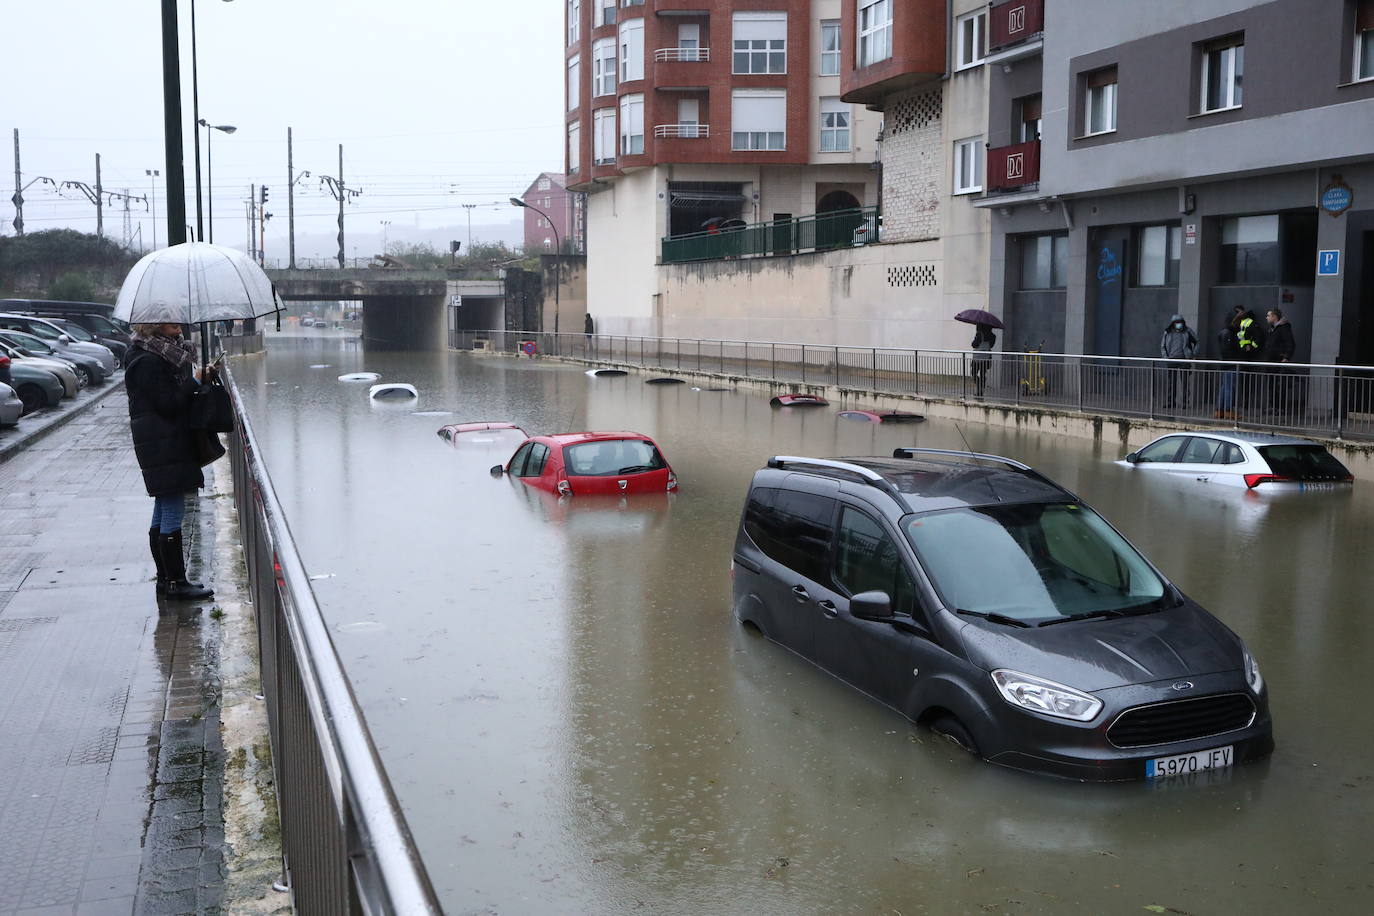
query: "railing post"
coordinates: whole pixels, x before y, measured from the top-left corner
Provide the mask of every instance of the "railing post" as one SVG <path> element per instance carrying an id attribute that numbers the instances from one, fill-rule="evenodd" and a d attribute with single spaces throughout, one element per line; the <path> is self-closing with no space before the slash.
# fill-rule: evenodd
<path id="1" fill-rule="evenodd" d="M 696 371 L 701 372 L 701 339 L 696 339 Z"/>
<path id="2" fill-rule="evenodd" d="M 1150 419 L 1154 419 L 1156 398 L 1155 384 L 1156 380 L 1156 370 L 1155 361 L 1152 359 L 1149 364 L 1148 373 L 1149 373 L 1148 402 L 1147 414 Z"/>
<path id="3" fill-rule="evenodd" d="M 961 367 L 961 398 L 966 404 L 968 399 L 967 390 L 967 385 L 969 373 L 968 361 L 968 357 L 967 353 L 960 353 Z"/>
<path id="4" fill-rule="evenodd" d="M 749 375 L 749 356 L 748 343 L 747 340 L 744 344 L 743 376 L 748 377 Z"/>
<path id="5" fill-rule="evenodd" d="M 1339 439 L 1343 438 L 1345 408 L 1344 410 L 1344 388 L 1341 368 L 1336 368 L 1333 380 L 1336 388 L 1333 402 L 1335 411 L 1334 424 L 1335 438 Z"/>
<path id="6" fill-rule="evenodd" d="M 841 374 L 839 349 L 837 345 L 834 349 L 835 371 L 835 384 L 837 388 L 841 387 Z"/>
<path id="7" fill-rule="evenodd" d="M 804 386 L 806 382 L 806 367 L 807 363 L 806 356 L 806 349 L 805 344 L 801 344 L 801 382 Z"/>
<path id="8" fill-rule="evenodd" d="M 919 379 L 920 375 L 919 362 L 919 350 L 913 349 L 913 373 L 911 390 L 913 395 L 919 393 Z"/>
<path id="9" fill-rule="evenodd" d="M 1086 374 L 1086 366 L 1084 357 L 1077 357 L 1078 372 L 1077 399 L 1078 410 L 1081 414 L 1084 409 L 1084 389 Z"/>
<path id="10" fill-rule="evenodd" d="M 719 341 L 718 372 L 721 374 L 725 374 L 724 360 L 724 340 Z"/>
<path id="11" fill-rule="evenodd" d="M 776 343 L 770 343 L 770 354 L 771 376 L 775 381 L 777 379 L 776 362 Z"/>
<path id="12" fill-rule="evenodd" d="M 872 387 L 875 392 L 878 390 L 877 374 L 877 365 L 876 348 L 872 348 Z"/>

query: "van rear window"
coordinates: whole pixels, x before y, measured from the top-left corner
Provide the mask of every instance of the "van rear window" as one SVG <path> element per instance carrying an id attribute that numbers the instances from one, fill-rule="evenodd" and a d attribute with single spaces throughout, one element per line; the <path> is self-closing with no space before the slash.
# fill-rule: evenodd
<path id="1" fill-rule="evenodd" d="M 1298 480 L 1344 480 L 1350 476 L 1349 471 L 1321 445 L 1313 444 L 1279 445 L 1261 446 L 1256 449 L 1266 461 L 1273 473 Z"/>

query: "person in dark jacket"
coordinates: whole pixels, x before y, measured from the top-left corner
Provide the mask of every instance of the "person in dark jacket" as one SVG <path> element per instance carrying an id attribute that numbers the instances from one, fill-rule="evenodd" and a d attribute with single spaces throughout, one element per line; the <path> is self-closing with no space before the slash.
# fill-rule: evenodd
<path id="1" fill-rule="evenodd" d="M 1244 306 L 1236 305 L 1233 309 L 1230 319 L 1217 334 L 1219 359 L 1233 363 L 1238 362 L 1241 357 L 1238 335 L 1238 325 L 1245 310 Z M 1230 418 L 1234 419 L 1235 393 L 1237 374 L 1236 368 L 1232 367 L 1221 370 L 1216 409 L 1214 417 L 1219 419 Z"/>
<path id="2" fill-rule="evenodd" d="M 991 352 L 996 344 L 997 338 L 991 325 L 984 324 L 978 324 L 970 348 L 975 351 L 971 364 L 971 375 L 976 385 L 976 396 L 980 398 L 984 396 L 987 378 L 991 364 Z"/>
<path id="3" fill-rule="evenodd" d="M 1266 316 L 1269 329 L 1263 348 L 1263 358 L 1265 362 L 1282 363 L 1291 363 L 1297 350 L 1292 326 L 1279 308 L 1270 308 Z M 1270 389 L 1269 408 L 1277 412 L 1285 412 L 1292 402 L 1293 382 L 1291 370 L 1271 367 L 1267 370 L 1272 374 Z"/>
<path id="4" fill-rule="evenodd" d="M 195 370 L 193 345 L 181 339 L 180 324 L 135 324 L 125 377 L 134 450 L 148 494 L 155 499 L 149 542 L 157 571 L 157 591 L 160 596 L 177 599 L 205 599 L 213 594 L 211 589 L 187 579 L 183 549 L 182 526 L 187 496 L 204 485 L 196 439 L 188 424 L 192 397 L 199 383 L 215 375 L 213 366 Z"/>
<path id="5" fill-rule="evenodd" d="M 1188 327 L 1182 315 L 1174 314 L 1163 332 L 1160 343 L 1160 357 L 1173 361 L 1191 360 L 1195 357 L 1198 346 L 1198 338 L 1194 331 Z M 1182 362 L 1177 362 L 1166 370 L 1164 407 L 1174 407 L 1181 399 L 1181 407 L 1186 410 L 1188 406 L 1190 383 L 1189 371 Z"/>

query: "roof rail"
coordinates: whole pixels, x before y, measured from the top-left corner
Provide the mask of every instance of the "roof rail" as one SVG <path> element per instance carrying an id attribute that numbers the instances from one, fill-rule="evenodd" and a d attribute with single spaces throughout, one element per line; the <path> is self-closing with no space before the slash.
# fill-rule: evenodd
<path id="1" fill-rule="evenodd" d="M 901 493 L 889 480 L 871 469 L 850 462 L 794 456 L 773 456 L 767 460 L 767 467 L 778 469 L 785 469 L 790 465 L 798 465 L 816 467 L 845 471 L 857 475 L 863 482 L 882 490 L 899 502 L 903 501 Z"/>
<path id="2" fill-rule="evenodd" d="M 1001 463 L 1019 470 L 1034 471 L 1031 467 L 1017 461 L 1001 456 L 965 451 L 929 448 L 904 447 L 894 449 L 892 457 L 899 458 L 913 459 L 921 455 L 939 455 L 981 459 Z"/>

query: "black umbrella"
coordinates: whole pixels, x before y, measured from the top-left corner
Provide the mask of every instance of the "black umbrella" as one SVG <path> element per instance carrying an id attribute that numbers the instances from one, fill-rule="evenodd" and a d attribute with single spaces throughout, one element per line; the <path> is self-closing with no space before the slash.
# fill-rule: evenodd
<path id="1" fill-rule="evenodd" d="M 987 325 L 997 329 L 1003 329 L 1005 326 L 999 318 L 986 310 L 978 309 L 966 309 L 956 314 L 953 320 L 976 325 Z"/>

